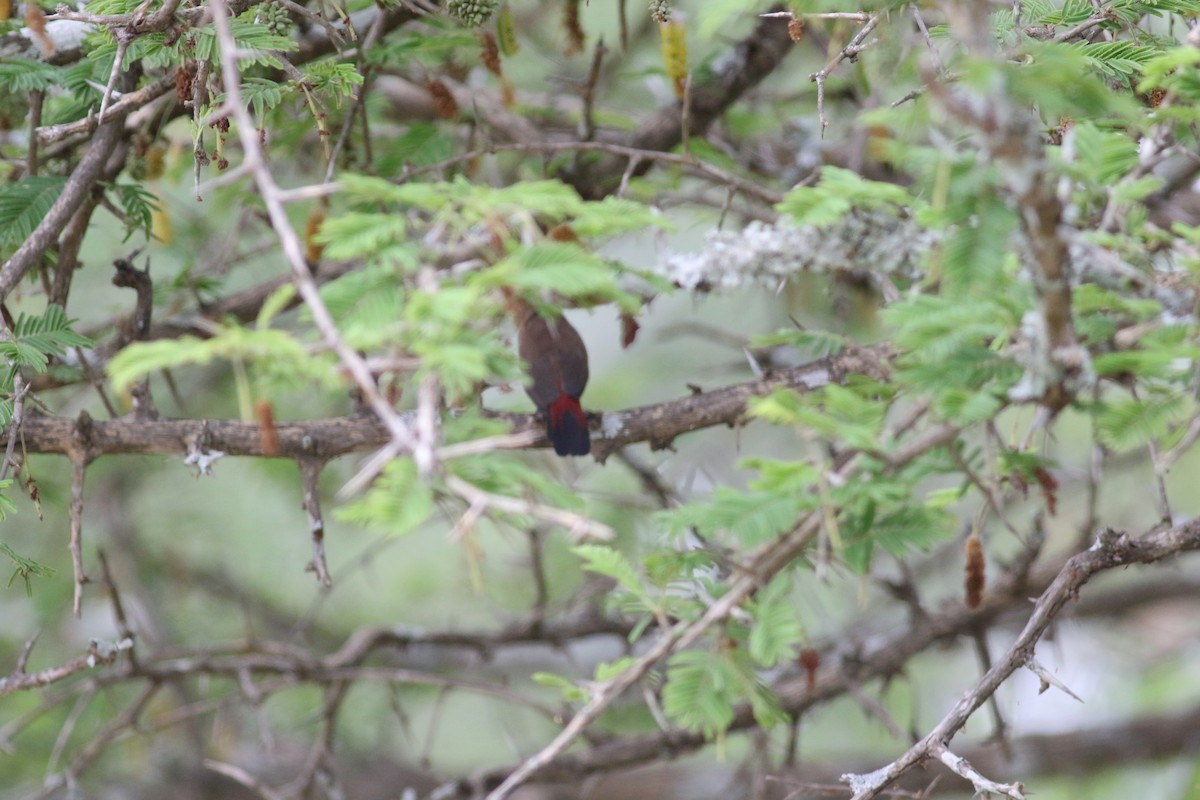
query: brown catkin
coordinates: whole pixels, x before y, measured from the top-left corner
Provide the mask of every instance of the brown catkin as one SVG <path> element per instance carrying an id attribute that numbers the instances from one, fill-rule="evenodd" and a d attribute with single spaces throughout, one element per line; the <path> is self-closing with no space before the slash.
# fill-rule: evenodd
<path id="1" fill-rule="evenodd" d="M 567 36 L 567 42 L 564 51 L 567 56 L 573 55 L 582 51 L 586 41 L 586 35 L 582 27 L 580 17 L 580 5 L 579 0 L 564 0 L 564 25 Z"/>
<path id="2" fill-rule="evenodd" d="M 306 220 L 304 241 L 305 245 L 305 257 L 310 269 L 318 264 L 323 254 L 324 244 L 316 240 L 317 236 L 325 219 L 325 209 L 324 204 L 318 204 L 312 208 Z"/>
<path id="3" fill-rule="evenodd" d="M 621 343 L 622 349 L 628 349 L 635 341 L 640 328 L 640 324 L 632 314 L 623 312 L 620 317 L 621 325 Z"/>
<path id="4" fill-rule="evenodd" d="M 278 455 L 279 449 L 279 443 L 278 432 L 274 422 L 273 407 L 269 400 L 262 399 L 257 402 L 256 407 L 260 433 L 260 442 L 264 456 L 272 457 Z"/>
<path id="5" fill-rule="evenodd" d="M 819 652 L 811 648 L 806 648 L 800 652 L 799 663 L 804 670 L 806 675 L 806 687 L 809 692 L 814 691 L 816 680 L 816 672 L 820 665 L 821 659 Z"/>
<path id="6" fill-rule="evenodd" d="M 788 34 L 792 41 L 797 43 L 802 40 L 805 28 L 805 23 L 800 17 L 793 17 L 789 22 L 787 28 Z"/>
<path id="7" fill-rule="evenodd" d="M 502 67 L 500 57 L 500 51 L 496 37 L 491 32 L 482 32 L 480 38 L 482 47 L 481 58 L 483 64 L 488 71 L 497 76 L 502 76 Z"/>
<path id="8" fill-rule="evenodd" d="M 435 113 L 442 119 L 452 119 L 458 115 L 459 107 L 453 95 L 445 84 L 440 79 L 430 79 L 426 87 L 430 94 L 433 101 Z"/>
<path id="9" fill-rule="evenodd" d="M 977 534 L 973 534 L 966 540 L 964 574 L 965 602 L 968 608 L 977 608 L 981 603 L 986 582 L 985 569 L 985 560 L 981 540 Z"/>
<path id="10" fill-rule="evenodd" d="M 1059 487 L 1059 483 L 1049 471 L 1045 467 L 1038 466 L 1033 471 L 1033 476 L 1037 481 L 1043 493 L 1047 511 L 1050 516 L 1055 516 L 1057 508 L 1057 491 Z"/>

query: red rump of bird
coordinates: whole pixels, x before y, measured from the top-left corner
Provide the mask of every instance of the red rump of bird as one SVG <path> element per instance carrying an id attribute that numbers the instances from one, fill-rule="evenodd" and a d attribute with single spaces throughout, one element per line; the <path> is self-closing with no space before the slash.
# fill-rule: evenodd
<path id="1" fill-rule="evenodd" d="M 545 421 L 547 434 L 559 456 L 586 455 L 590 452 L 590 440 L 587 422 L 580 401 L 589 377 L 587 352 L 582 339 L 574 327 L 562 316 L 552 319 L 541 316 L 531 305 L 513 297 L 509 302 L 517 322 L 519 355 L 527 363 L 531 381 L 526 390 Z"/>

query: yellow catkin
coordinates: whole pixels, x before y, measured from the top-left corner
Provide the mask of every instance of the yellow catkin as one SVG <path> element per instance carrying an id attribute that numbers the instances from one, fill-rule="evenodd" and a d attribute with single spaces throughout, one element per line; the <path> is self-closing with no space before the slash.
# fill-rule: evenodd
<path id="1" fill-rule="evenodd" d="M 659 25 L 663 62 L 667 75 L 672 79 L 677 97 L 683 99 L 687 73 L 687 54 L 686 29 L 674 18 Z"/>
<path id="2" fill-rule="evenodd" d="M 513 13 L 507 4 L 500 9 L 496 22 L 496 35 L 500 51 L 505 57 L 511 57 L 519 51 L 519 44 L 516 33 L 516 28 Z M 0 0 L 1 3 L 7 0 Z"/>
<path id="3" fill-rule="evenodd" d="M 173 239 L 173 229 L 171 219 L 167 207 L 166 199 L 161 191 L 155 190 L 156 207 L 151 210 L 151 224 L 150 231 L 152 238 L 163 244 L 170 244 Z"/>

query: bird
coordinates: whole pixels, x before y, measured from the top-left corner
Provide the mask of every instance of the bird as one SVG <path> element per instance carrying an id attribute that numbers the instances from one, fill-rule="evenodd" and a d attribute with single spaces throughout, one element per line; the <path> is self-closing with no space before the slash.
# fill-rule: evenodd
<path id="1" fill-rule="evenodd" d="M 551 319 L 544 316 L 528 302 L 514 296 L 509 296 L 509 307 L 517 324 L 519 356 L 526 362 L 531 381 L 525 389 L 546 424 L 546 432 L 558 456 L 582 456 L 590 453 L 590 438 L 587 421 L 580 401 L 589 377 L 587 352 L 583 340 L 575 328 L 561 315 Z"/>

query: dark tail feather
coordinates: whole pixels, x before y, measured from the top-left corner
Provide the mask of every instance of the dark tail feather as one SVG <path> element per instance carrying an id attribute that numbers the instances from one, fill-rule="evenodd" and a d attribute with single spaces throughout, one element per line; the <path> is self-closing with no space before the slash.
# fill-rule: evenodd
<path id="1" fill-rule="evenodd" d="M 563 456 L 574 455 L 579 456 L 590 454 L 590 438 L 585 416 L 578 400 L 562 393 L 549 407 L 547 417 L 547 436 L 552 441 L 556 454 Z"/>

